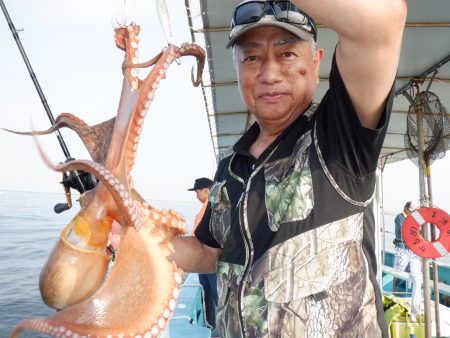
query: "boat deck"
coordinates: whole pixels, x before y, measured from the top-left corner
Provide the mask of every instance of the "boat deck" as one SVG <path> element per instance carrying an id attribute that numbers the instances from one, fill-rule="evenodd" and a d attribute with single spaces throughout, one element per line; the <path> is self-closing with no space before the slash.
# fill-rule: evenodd
<path id="1" fill-rule="evenodd" d="M 383 295 L 405 297 L 409 300 L 408 296 L 410 296 L 410 289 L 405 292 L 400 292 L 396 293 L 392 292 L 392 282 L 393 278 L 401 279 L 408 283 L 409 277 L 409 273 L 404 271 L 399 270 L 389 266 L 384 265 L 382 270 L 383 270 Z M 444 337 L 450 338 L 450 308 L 445 305 L 439 304 L 440 322 L 440 338 L 446 338 Z M 432 337 L 437 337 L 436 332 L 435 306 L 434 302 L 431 302 L 431 310 L 432 332 Z M 439 283 L 439 291 L 440 295 L 450 296 L 450 285 Z M 434 286 L 431 282 L 431 288 L 434 292 Z M 422 308 L 424 308 L 423 303 L 422 304 Z M 409 338 L 409 335 L 405 336 Z"/>
<path id="2" fill-rule="evenodd" d="M 206 325 L 203 300 L 203 290 L 198 278 L 198 274 L 194 273 L 189 273 L 181 286 L 181 291 L 177 300 L 177 304 L 168 326 L 160 338 L 172 338 L 176 337 L 191 338 L 211 338 L 211 330 Z"/>
<path id="3" fill-rule="evenodd" d="M 399 270 L 389 266 L 384 265 L 382 269 L 383 273 L 385 273 L 387 278 L 392 278 L 392 277 L 400 279 L 406 281 L 408 281 L 409 277 L 409 273 L 404 271 Z M 450 297 L 450 285 L 439 282 L 438 285 L 439 293 Z M 434 285 L 432 282 L 430 285 L 432 291 L 434 292 Z M 385 284 L 385 281 L 383 281 L 383 284 Z"/>

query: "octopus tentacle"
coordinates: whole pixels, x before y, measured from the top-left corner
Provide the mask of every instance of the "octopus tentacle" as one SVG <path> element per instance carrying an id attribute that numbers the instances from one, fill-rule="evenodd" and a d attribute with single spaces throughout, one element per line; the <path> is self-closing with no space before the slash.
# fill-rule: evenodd
<path id="1" fill-rule="evenodd" d="M 131 171 L 136 159 L 137 150 L 143 123 L 150 105 L 160 81 L 165 78 L 165 75 L 170 64 L 176 59 L 180 57 L 189 55 L 197 57 L 198 63 L 197 80 L 193 81 L 197 86 L 203 70 L 205 54 L 203 50 L 198 46 L 194 44 L 184 44 L 180 47 L 170 45 L 163 50 L 159 55 L 146 63 L 133 66 L 144 67 L 148 65 L 154 65 L 152 70 L 139 87 L 140 95 L 130 125 L 129 135 L 126 146 L 128 155 L 127 158 L 127 171 Z M 131 67 L 131 65 L 125 65 L 125 67 Z"/>
<path id="2" fill-rule="evenodd" d="M 165 78 L 166 71 L 172 61 L 186 55 L 197 57 L 197 80 L 192 78 L 195 86 L 200 83 L 204 65 L 205 51 L 193 44 L 184 44 L 180 47 L 169 45 L 155 57 L 141 65 L 137 61 L 137 52 L 139 25 L 132 24 L 115 30 L 116 46 L 126 51 L 122 69 L 124 77 L 118 111 L 115 118 L 98 125 L 91 127 L 73 115 L 61 114 L 52 130 L 66 126 L 73 129 L 79 134 L 89 151 L 94 161 L 76 160 L 54 166 L 37 145 L 45 164 L 57 171 L 83 170 L 92 174 L 100 181 L 95 188 L 81 195 L 81 209 L 62 232 L 60 240 L 55 247 L 41 273 L 40 280 L 41 295 L 47 304 L 61 311 L 46 318 L 22 321 L 13 331 L 12 337 L 16 337 L 23 329 L 30 329 L 56 336 L 129 337 L 156 337 L 166 324 L 175 306 L 183 273 L 169 257 L 173 252 L 171 241 L 173 237 L 186 233 L 183 217 L 173 210 L 161 211 L 148 205 L 135 189 L 130 172 L 133 166 L 144 119 L 160 80 Z M 105 280 L 109 258 L 106 248 L 108 235 L 114 221 L 122 225 L 122 235 L 117 259 L 109 275 Z M 138 78 L 138 68 L 152 67 L 148 75 L 142 80 Z M 31 132 L 30 135 L 38 135 L 43 132 Z"/>
<path id="3" fill-rule="evenodd" d="M 79 136 L 94 161 L 103 164 L 106 162 L 106 157 L 111 141 L 112 133 L 115 122 L 115 117 L 95 125 L 91 126 L 87 125 L 84 121 L 73 115 L 68 113 L 62 113 L 57 118 L 55 122 L 64 127 L 70 128 L 72 130 Z"/>
<path id="4" fill-rule="evenodd" d="M 181 52 L 178 57 L 183 56 L 191 55 L 197 57 L 198 66 L 197 67 L 197 74 L 194 78 L 194 69 L 192 69 L 191 74 L 191 79 L 194 86 L 197 87 L 201 81 L 201 77 L 204 67 L 205 60 L 205 56 L 202 49 L 198 45 L 194 44 L 183 44 L 182 47 Z M 162 52 L 148 61 L 141 63 L 129 63 L 123 64 L 122 68 L 147 68 L 156 64 L 163 54 Z"/>
<path id="5" fill-rule="evenodd" d="M 83 336 L 95 331 L 97 337 L 109 337 L 147 335 L 154 337 L 164 328 L 174 309 L 179 292 L 179 284 L 182 279 L 182 272 L 172 263 L 167 258 L 171 251 L 159 244 L 159 238 L 154 236 L 151 232 L 151 228 L 144 227 L 138 234 L 133 227 L 127 227 L 123 235 L 117 259 L 106 282 L 93 296 L 82 302 L 72 306 L 45 319 L 21 322 L 13 332 L 12 337 L 16 336 L 21 330 L 30 329 L 52 335 L 56 333 L 62 335 L 69 332 Z M 127 299 L 128 308 L 121 307 L 125 299 Z"/>
<path id="6" fill-rule="evenodd" d="M 115 117 L 111 119 L 93 126 L 88 126 L 84 121 L 72 114 L 68 113 L 61 113 L 56 119 L 54 124 L 49 129 L 40 131 L 28 131 L 28 132 L 9 130 L 11 129 L 0 128 L 4 130 L 15 134 L 36 136 L 37 135 L 46 135 L 65 127 L 70 129 L 77 133 L 94 161 L 105 164 L 107 151 L 111 141 L 112 131 L 114 127 Z"/>
<path id="7" fill-rule="evenodd" d="M 138 53 L 137 49 L 139 41 L 138 35 L 140 30 L 140 27 L 134 23 L 132 23 L 126 27 L 120 27 L 115 30 L 115 40 L 116 46 L 120 49 L 124 50 L 126 53 L 124 64 L 132 64 L 137 63 Z M 128 68 L 123 68 L 124 74 L 128 80 L 130 87 L 137 91 L 139 82 L 137 76 L 137 71 L 133 66 Z"/>
<path id="8" fill-rule="evenodd" d="M 124 232 L 120 245 L 118 257 L 107 280 L 94 295 L 83 301 L 46 318 L 21 321 L 10 336 L 15 337 L 23 330 L 28 329 L 52 335 L 88 335 L 94 328 L 97 337 L 142 336 L 156 337 L 166 324 L 175 307 L 183 272 L 168 257 L 174 252 L 166 232 L 179 233 L 184 229 L 184 222 L 175 211 L 160 211 L 131 198 L 131 194 L 124 192 L 123 187 L 117 178 L 103 166 L 92 161 L 78 160 L 65 164 L 55 166 L 44 156 L 44 161 L 57 171 L 83 170 L 93 173 L 110 193 L 123 216 Z M 121 304 L 125 296 L 133 308 L 121 309 Z"/>
<path id="9" fill-rule="evenodd" d="M 152 66 L 160 59 L 163 54 L 163 52 L 160 53 L 148 61 L 147 61 L 143 63 L 131 63 L 123 64 L 122 66 L 123 70 L 125 68 L 147 68 Z"/>

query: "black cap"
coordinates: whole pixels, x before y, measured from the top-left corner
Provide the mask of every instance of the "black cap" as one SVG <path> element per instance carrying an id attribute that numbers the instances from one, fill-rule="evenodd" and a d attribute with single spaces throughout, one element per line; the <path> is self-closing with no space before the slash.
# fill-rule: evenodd
<path id="1" fill-rule="evenodd" d="M 412 212 L 413 211 L 417 209 L 419 207 L 413 202 L 415 201 L 409 201 L 405 203 L 404 209 L 407 209 Z"/>
<path id="2" fill-rule="evenodd" d="M 198 189 L 209 188 L 212 186 L 213 182 L 213 181 L 205 177 L 203 177 L 195 180 L 194 187 L 186 190 L 191 191 L 193 191 Z"/>

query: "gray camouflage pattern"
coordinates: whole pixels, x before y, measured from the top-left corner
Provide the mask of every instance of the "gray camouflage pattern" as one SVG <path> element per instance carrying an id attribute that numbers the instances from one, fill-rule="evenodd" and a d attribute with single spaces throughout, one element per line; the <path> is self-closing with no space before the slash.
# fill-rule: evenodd
<path id="1" fill-rule="evenodd" d="M 377 321 L 374 287 L 369 278 L 368 265 L 362 249 L 363 229 L 363 214 L 359 213 L 298 235 L 270 249 L 259 259 L 251 265 L 250 271 L 244 271 L 244 266 L 219 261 L 217 268 L 219 298 L 217 312 L 217 327 L 222 338 L 258 337 L 271 338 L 287 337 L 326 338 L 356 337 L 375 338 L 383 336 Z M 309 164 L 309 151 L 313 142 L 311 132 L 307 132 L 297 142 L 291 156 L 263 165 L 266 184 L 265 201 L 270 229 L 275 232 L 286 223 L 305 219 L 311 212 L 314 206 L 314 197 L 311 170 Z M 209 199 L 212 207 L 210 230 L 215 239 L 223 248 L 228 238 L 230 226 L 230 204 L 224 181 L 216 183 L 212 188 Z M 310 121 L 317 106 L 313 105 L 305 114 Z M 340 195 L 351 204 L 359 204 Z M 327 172 L 326 164 L 322 161 L 322 169 Z M 340 190 L 339 186 L 332 180 L 333 187 Z M 243 210 L 244 218 L 248 217 L 247 210 Z M 229 168 L 230 175 L 235 176 Z"/>
<path id="2" fill-rule="evenodd" d="M 367 263 L 362 251 L 363 215 L 361 213 L 334 222 L 304 233 L 268 250 L 253 266 L 244 285 L 243 313 L 246 337 L 306 337 L 310 338 L 335 337 L 382 337 L 377 323 L 374 290 L 368 276 Z M 219 327 L 222 337 L 242 337 L 238 312 L 238 285 L 242 277 L 243 267 L 220 262 L 218 267 L 219 305 L 218 311 Z"/>

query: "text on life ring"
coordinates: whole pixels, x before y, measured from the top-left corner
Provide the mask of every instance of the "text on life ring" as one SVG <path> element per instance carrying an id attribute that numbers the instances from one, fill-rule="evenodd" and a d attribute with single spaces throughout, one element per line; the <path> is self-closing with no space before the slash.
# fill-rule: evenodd
<path id="1" fill-rule="evenodd" d="M 450 250 L 450 216 L 444 211 L 438 208 L 426 207 L 421 207 L 410 214 L 404 221 L 402 227 L 402 236 L 403 240 L 409 249 L 419 256 L 425 258 L 438 258 L 447 255 Z M 430 223 L 436 225 L 440 232 L 438 240 L 433 241 L 426 241 L 421 234 L 421 228 L 425 223 Z"/>

